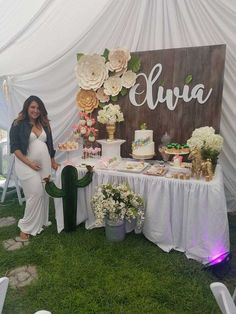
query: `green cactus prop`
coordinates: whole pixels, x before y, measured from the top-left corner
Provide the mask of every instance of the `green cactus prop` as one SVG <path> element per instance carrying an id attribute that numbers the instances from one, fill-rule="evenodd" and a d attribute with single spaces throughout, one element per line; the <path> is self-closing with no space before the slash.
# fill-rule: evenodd
<path id="1" fill-rule="evenodd" d="M 84 177 L 78 180 L 78 173 L 76 168 L 70 165 L 66 165 L 63 169 L 61 174 L 62 188 L 58 188 L 52 181 L 46 180 L 45 189 L 46 191 L 51 197 L 58 198 L 62 197 L 63 201 L 64 224 L 64 228 L 65 232 L 70 232 L 76 230 L 77 203 L 77 188 L 81 188 L 85 187 L 91 183 L 93 175 L 93 167 L 89 166 L 86 166 L 88 170 Z"/>

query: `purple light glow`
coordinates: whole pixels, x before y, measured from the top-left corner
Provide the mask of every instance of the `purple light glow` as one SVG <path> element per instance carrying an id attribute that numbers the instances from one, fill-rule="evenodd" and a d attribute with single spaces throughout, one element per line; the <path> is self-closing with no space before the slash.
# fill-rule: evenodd
<path id="1" fill-rule="evenodd" d="M 222 262 L 229 253 L 227 252 L 223 252 L 225 253 L 218 254 L 214 256 L 209 259 L 209 263 L 212 265 L 218 264 L 218 263 Z"/>

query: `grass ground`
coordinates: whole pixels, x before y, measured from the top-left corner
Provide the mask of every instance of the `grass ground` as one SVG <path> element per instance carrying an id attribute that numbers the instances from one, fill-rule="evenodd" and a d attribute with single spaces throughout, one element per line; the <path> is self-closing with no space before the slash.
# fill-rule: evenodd
<path id="1" fill-rule="evenodd" d="M 52 203 L 50 213 L 53 225 L 40 235 L 31 239 L 30 245 L 18 251 L 7 252 L 0 245 L 0 278 L 12 269 L 27 264 L 36 265 L 40 279 L 29 286 L 18 290 L 8 289 L 3 314 L 31 314 L 40 309 L 50 310 L 53 314 L 104 313 L 220 313 L 209 288 L 210 283 L 219 280 L 210 273 L 202 270 L 202 265 L 192 260 L 188 260 L 182 253 L 175 252 L 165 253 L 142 235 L 128 234 L 124 242 L 112 243 L 105 241 L 104 228 L 88 230 L 82 225 L 78 227 L 76 232 L 57 234 L 53 206 Z M 18 205 L 17 199 L 10 198 L 4 205 L 0 204 L 0 217 L 11 216 L 18 218 L 22 217 L 24 208 Z M 16 226 L 1 228 L 0 241 L 17 236 L 18 230 Z M 236 216 L 230 216 L 230 223 L 232 251 L 236 249 Z M 223 281 L 231 291 L 236 285 L 236 275 L 233 270 Z M 236 269 L 236 264 L 233 256 L 232 264 Z"/>

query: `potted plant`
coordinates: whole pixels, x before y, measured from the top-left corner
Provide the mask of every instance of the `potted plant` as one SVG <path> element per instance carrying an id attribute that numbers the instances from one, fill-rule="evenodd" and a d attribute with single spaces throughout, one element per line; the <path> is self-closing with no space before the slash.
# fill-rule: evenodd
<path id="1" fill-rule="evenodd" d="M 95 215 L 97 225 L 105 225 L 106 235 L 107 239 L 113 241 L 122 241 L 125 237 L 125 220 L 130 222 L 136 218 L 136 223 L 137 227 L 141 229 L 144 220 L 144 216 L 143 199 L 139 194 L 134 193 L 126 183 L 120 184 L 104 184 L 98 187 L 91 201 L 92 209 Z"/>

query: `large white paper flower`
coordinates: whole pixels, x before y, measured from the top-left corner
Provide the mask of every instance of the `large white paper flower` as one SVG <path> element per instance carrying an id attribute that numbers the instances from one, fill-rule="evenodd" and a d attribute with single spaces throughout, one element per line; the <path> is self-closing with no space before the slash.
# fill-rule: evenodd
<path id="1" fill-rule="evenodd" d="M 99 55 L 95 54 L 93 55 L 85 55 L 81 56 L 76 67 L 76 76 L 80 87 L 86 90 L 90 90 L 91 89 L 95 91 L 102 86 L 104 82 L 108 77 L 108 70 L 105 64 L 105 58 Z"/>
<path id="2" fill-rule="evenodd" d="M 122 82 L 120 77 L 119 77 L 113 76 L 115 77 L 109 77 L 104 83 L 104 93 L 107 95 L 113 96 L 117 96 L 121 90 L 122 88 Z"/>
<path id="3" fill-rule="evenodd" d="M 127 68 L 128 62 L 129 61 L 131 57 L 130 52 L 126 49 L 122 48 L 118 48 L 116 49 L 112 49 L 109 51 L 108 58 L 107 66 L 109 70 L 113 72 L 113 71 L 117 72 Z"/>
<path id="4" fill-rule="evenodd" d="M 135 73 L 130 70 L 126 72 L 122 75 L 121 79 L 122 83 L 122 86 L 126 87 L 124 88 L 131 88 L 135 84 L 137 76 Z"/>

